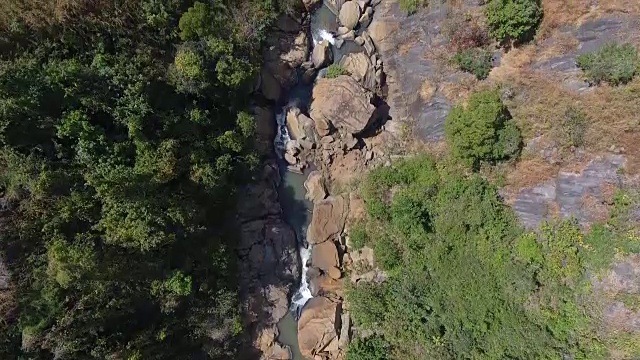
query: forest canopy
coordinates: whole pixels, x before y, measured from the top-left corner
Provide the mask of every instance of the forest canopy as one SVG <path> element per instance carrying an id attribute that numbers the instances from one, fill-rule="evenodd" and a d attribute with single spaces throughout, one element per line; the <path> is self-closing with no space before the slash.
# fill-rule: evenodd
<path id="1" fill-rule="evenodd" d="M 259 48 L 268 26 L 280 10 L 275 0 L 143 1 L 31 0 L 0 2 L 0 184 L 5 200 L 0 245 L 13 274 L 14 299 L 0 326 L 0 358 L 190 359 L 197 354 L 228 359 L 233 353 L 235 336 L 241 332 L 232 248 L 235 232 L 228 226 L 236 188 L 249 179 L 259 159 L 252 147 L 254 120 L 247 112 L 249 93 L 260 63 Z"/>

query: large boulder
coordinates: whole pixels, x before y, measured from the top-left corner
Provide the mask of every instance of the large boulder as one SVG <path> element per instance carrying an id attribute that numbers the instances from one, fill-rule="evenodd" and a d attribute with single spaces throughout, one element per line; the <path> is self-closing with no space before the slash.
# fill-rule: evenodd
<path id="1" fill-rule="evenodd" d="M 342 6 L 340 10 L 339 17 L 340 23 L 345 27 L 349 29 L 354 29 L 358 24 L 359 20 L 361 16 L 361 9 L 356 1 L 346 1 Z"/>
<path id="2" fill-rule="evenodd" d="M 331 125 L 339 129 L 342 129 L 349 133 L 356 134 L 366 129 L 372 119 L 376 107 L 371 103 L 373 96 L 371 92 L 366 89 L 350 76 L 343 75 L 333 79 L 322 78 L 317 81 L 316 85 L 313 89 L 311 106 L 310 107 L 310 116 L 314 120 L 318 134 L 323 135 Z"/>
<path id="3" fill-rule="evenodd" d="M 307 358 L 314 359 L 316 355 L 331 352 L 337 350 L 339 330 L 341 327 L 341 305 L 330 300 L 324 297 L 314 297 L 308 301 L 301 314 L 298 324 L 298 341 L 301 354 Z"/>
<path id="4" fill-rule="evenodd" d="M 314 46 L 311 59 L 315 68 L 318 69 L 323 67 L 333 61 L 333 58 L 331 49 L 331 45 L 326 39 Z"/>
<path id="5" fill-rule="evenodd" d="M 311 294 L 313 297 L 327 295 L 331 294 L 332 295 L 343 296 L 344 290 L 344 285 L 343 280 L 335 279 L 326 274 L 322 274 L 314 277 L 309 280 Z"/>
<path id="6" fill-rule="evenodd" d="M 323 271 L 323 272 L 327 273 L 334 268 L 338 268 L 339 264 L 338 252 L 335 244 L 331 241 L 326 241 L 324 242 L 313 246 L 311 256 L 311 262 L 312 266 L 316 267 Z M 335 275 L 330 277 L 335 278 Z"/>
<path id="7" fill-rule="evenodd" d="M 340 64 L 353 78 L 359 82 L 366 88 L 370 90 L 374 90 L 376 85 L 375 74 L 375 64 L 371 64 L 370 57 L 360 51 L 359 53 L 352 53 L 342 58 Z"/>
<path id="8" fill-rule="evenodd" d="M 322 243 L 333 238 L 341 233 L 344 227 L 348 209 L 347 201 L 341 196 L 333 196 L 320 201 L 314 204 L 312 219 L 307 232 L 307 241 L 313 245 Z"/>
<path id="9" fill-rule="evenodd" d="M 326 198 L 327 194 L 323 178 L 321 172 L 313 170 L 309 175 L 307 179 L 304 184 L 306 191 L 306 198 L 314 203 L 322 200 Z"/>
<path id="10" fill-rule="evenodd" d="M 286 118 L 287 128 L 292 139 L 298 140 L 298 142 L 302 144 L 301 140 L 305 140 L 313 144 L 317 142 L 315 130 L 315 124 L 313 120 L 307 116 L 301 113 L 300 109 L 294 107 L 289 109 L 287 112 Z"/>
<path id="11" fill-rule="evenodd" d="M 309 40 L 305 32 L 291 33 L 282 31 L 272 33 L 266 40 L 266 46 L 263 47 L 263 57 L 265 62 L 265 66 L 283 87 L 288 87 L 294 84 L 297 80 L 296 69 L 298 67 L 307 60 L 309 53 Z"/>

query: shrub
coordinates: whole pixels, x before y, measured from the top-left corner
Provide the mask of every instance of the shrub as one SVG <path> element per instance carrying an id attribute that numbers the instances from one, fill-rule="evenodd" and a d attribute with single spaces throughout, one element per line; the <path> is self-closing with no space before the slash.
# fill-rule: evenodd
<path id="1" fill-rule="evenodd" d="M 455 14 L 445 23 L 443 31 L 449 42 L 452 51 L 457 53 L 469 49 L 483 47 L 489 44 L 489 37 L 486 28 L 475 21 L 459 14 Z"/>
<path id="2" fill-rule="evenodd" d="M 518 43 L 526 42 L 532 38 L 540 23 L 543 15 L 543 11 L 539 0 L 491 0 L 488 5 L 486 10 L 487 22 L 490 34 L 496 39 L 501 42 L 506 42 L 510 41 Z"/>
<path id="3" fill-rule="evenodd" d="M 331 79 L 343 75 L 349 75 L 349 72 L 347 71 L 341 66 L 337 64 L 331 64 L 327 69 L 326 77 Z"/>
<path id="4" fill-rule="evenodd" d="M 592 53 L 580 55 L 577 59 L 576 63 L 584 72 L 585 76 L 590 83 L 595 84 L 599 84 L 604 81 L 612 85 L 616 85 L 628 83 L 637 74 L 640 61 L 636 48 L 630 44 L 626 44 L 620 45 L 615 43 L 611 43 L 606 45 L 598 51 Z"/>
<path id="5" fill-rule="evenodd" d="M 521 138 L 519 129 L 511 122 L 509 112 L 503 104 L 497 91 L 480 91 L 470 96 L 467 107 L 460 105 L 455 106 L 447 117 L 445 124 L 445 134 L 453 155 L 476 168 L 482 160 L 492 162 L 508 159 L 517 156 L 521 147 Z"/>
<path id="6" fill-rule="evenodd" d="M 563 119 L 561 122 L 561 127 L 559 131 L 559 134 L 563 143 L 569 146 L 578 147 L 582 146 L 584 143 L 584 137 L 587 126 L 586 115 L 581 111 L 573 107 L 569 107 L 565 112 Z"/>
<path id="7" fill-rule="evenodd" d="M 388 349 L 389 345 L 380 335 L 375 335 L 370 337 L 362 339 L 360 338 L 354 340 L 349 346 L 347 353 L 347 360 L 384 360 L 389 359 L 388 355 L 389 351 Z"/>
<path id="8" fill-rule="evenodd" d="M 402 259 L 400 250 L 396 244 L 389 237 L 383 236 L 382 238 L 378 239 L 375 242 L 373 246 L 374 254 L 376 259 L 376 263 L 384 270 L 390 270 L 394 268 L 400 264 Z"/>
<path id="9" fill-rule="evenodd" d="M 354 321 L 359 327 L 366 328 L 370 328 L 383 321 L 387 310 L 386 298 L 387 294 L 386 289 L 383 284 L 379 285 L 361 282 L 356 285 L 349 285 L 346 290 L 347 297 L 349 298 L 350 311 Z"/>
<path id="10" fill-rule="evenodd" d="M 410 15 L 416 12 L 417 11 L 419 7 L 426 6 L 427 4 L 427 0 L 400 0 L 399 4 L 401 9 L 406 12 Z"/>
<path id="11" fill-rule="evenodd" d="M 462 51 L 456 54 L 453 59 L 454 63 L 463 71 L 471 73 L 475 75 L 477 79 L 482 80 L 488 76 L 492 66 L 492 61 L 493 55 L 489 50 L 478 48 L 470 48 Z"/>
<path id="12" fill-rule="evenodd" d="M 349 231 L 349 235 L 350 243 L 353 249 L 357 250 L 363 248 L 367 243 L 367 234 L 365 226 L 361 221 L 357 223 L 353 224 Z"/>

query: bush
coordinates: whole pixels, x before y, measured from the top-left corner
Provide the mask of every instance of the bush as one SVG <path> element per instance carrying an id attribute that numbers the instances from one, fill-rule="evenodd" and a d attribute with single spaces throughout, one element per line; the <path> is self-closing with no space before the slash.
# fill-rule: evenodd
<path id="1" fill-rule="evenodd" d="M 486 28 L 479 24 L 478 22 L 459 14 L 455 14 L 444 24 L 444 34 L 448 39 L 452 51 L 457 53 L 468 49 L 484 47 L 489 44 L 489 38 Z"/>
<path id="2" fill-rule="evenodd" d="M 347 360 L 386 360 L 390 358 L 388 357 L 389 351 L 389 345 L 380 335 L 375 335 L 370 337 L 362 339 L 359 338 L 354 340 L 349 346 L 347 353 Z"/>
<path id="3" fill-rule="evenodd" d="M 603 81 L 613 85 L 625 84 L 632 80 L 638 71 L 640 61 L 636 48 L 630 44 L 625 44 L 621 45 L 614 43 L 606 44 L 602 49 L 592 53 L 580 55 L 577 59 L 576 63 L 584 72 L 585 76 L 590 83 L 595 84 L 599 84 Z"/>
<path id="4" fill-rule="evenodd" d="M 410 15 L 416 12 L 417 11 L 419 7 L 426 6 L 427 4 L 427 0 L 400 0 L 399 4 L 401 9 L 406 12 Z"/>
<path id="5" fill-rule="evenodd" d="M 488 5 L 486 10 L 487 22 L 490 34 L 501 43 L 508 42 L 522 43 L 532 39 L 542 19 L 543 11 L 539 0 L 491 0 Z"/>
<path id="6" fill-rule="evenodd" d="M 390 270 L 401 264 L 402 258 L 400 250 L 396 244 L 388 237 L 384 236 L 375 242 L 373 246 L 374 254 L 376 259 L 376 263 L 384 270 Z"/>
<path id="7" fill-rule="evenodd" d="M 463 160 L 469 165 L 476 167 L 483 161 L 493 162 L 512 158 L 518 155 L 521 147 L 521 138 L 519 129 L 511 122 L 509 112 L 503 104 L 497 91 L 481 91 L 471 95 L 467 106 L 459 105 L 455 106 L 447 117 L 445 124 L 445 134 L 453 155 L 457 158 Z"/>
<path id="8" fill-rule="evenodd" d="M 482 80 L 488 76 L 492 67 L 492 60 L 493 56 L 491 52 L 488 50 L 480 48 L 472 48 L 461 51 L 454 56 L 453 60 L 460 69 L 475 75 L 477 79 Z"/>
<path id="9" fill-rule="evenodd" d="M 569 107 L 565 112 L 565 114 L 561 123 L 561 127 L 559 131 L 559 134 L 563 143 L 569 146 L 578 147 L 582 146 L 584 143 L 584 138 L 587 127 L 586 115 L 581 111 L 573 107 Z"/>
<path id="10" fill-rule="evenodd" d="M 327 69 L 326 78 L 331 78 L 329 79 L 336 78 L 342 75 L 349 75 L 349 72 L 347 71 L 341 66 L 337 64 L 331 64 Z"/>
<path id="11" fill-rule="evenodd" d="M 367 245 L 367 234 L 365 226 L 361 221 L 357 223 L 353 224 L 349 231 L 349 235 L 350 243 L 353 249 L 356 250 L 360 249 L 366 245 Z"/>

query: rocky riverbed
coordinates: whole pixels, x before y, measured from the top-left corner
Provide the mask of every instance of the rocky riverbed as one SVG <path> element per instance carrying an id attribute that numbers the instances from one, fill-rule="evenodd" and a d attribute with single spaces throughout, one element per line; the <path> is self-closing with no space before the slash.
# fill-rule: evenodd
<path id="1" fill-rule="evenodd" d="M 351 221 L 362 214 L 362 202 L 356 195 L 339 189 L 367 167 L 387 161 L 384 148 L 394 136 L 382 126 L 392 129 L 388 116 L 388 108 L 382 97 L 384 86 L 384 65 L 367 30 L 379 1 L 328 1 L 305 1 L 308 13 L 283 15 L 278 21 L 265 49 L 265 63 L 259 83 L 255 111 L 258 133 L 256 141 L 266 160 L 261 180 L 246 189 L 240 212 L 242 236 L 239 248 L 242 296 L 245 307 L 245 321 L 252 330 L 253 349 L 246 354 L 246 358 L 279 359 L 343 359 L 351 334 L 351 321 L 343 303 L 343 276 L 347 267 L 354 263 L 349 251 L 345 230 Z M 329 78 L 325 68 L 331 64 L 339 65 L 347 74 Z M 372 254 L 353 253 L 356 261 L 369 261 L 372 268 Z M 296 328 L 292 330 L 292 315 L 298 315 Z M 297 344 L 292 342 L 292 334 L 297 334 Z M 304 192 L 306 199 L 301 199 L 300 191 Z M 304 183 L 298 180 L 304 175 Z"/>

